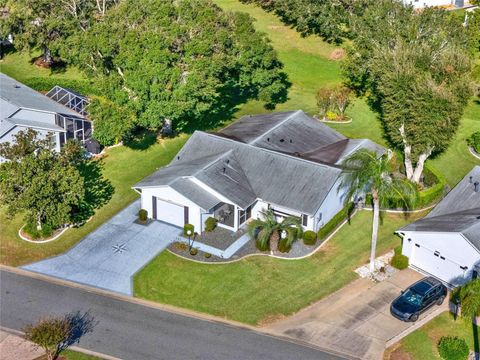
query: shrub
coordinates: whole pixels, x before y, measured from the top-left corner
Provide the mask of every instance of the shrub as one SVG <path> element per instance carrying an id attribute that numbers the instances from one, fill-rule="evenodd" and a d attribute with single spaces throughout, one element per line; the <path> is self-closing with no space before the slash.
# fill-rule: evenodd
<path id="1" fill-rule="evenodd" d="M 139 209 L 138 216 L 140 221 L 142 222 L 146 222 L 148 217 L 148 213 L 147 210 L 143 209 L 141 209 L 140 211 Z"/>
<path id="2" fill-rule="evenodd" d="M 465 340 L 457 337 L 452 337 L 448 336 L 446 337 L 442 337 L 439 342 L 437 347 L 440 355 L 443 359 L 448 360 L 466 360 L 469 354 L 469 348 Z"/>
<path id="3" fill-rule="evenodd" d="M 325 116 L 330 120 L 332 121 L 336 121 L 338 118 L 338 114 L 333 111 L 327 111 Z"/>
<path id="4" fill-rule="evenodd" d="M 190 254 L 193 256 L 197 255 L 198 254 L 198 250 L 197 248 L 193 248 L 190 250 Z"/>
<path id="5" fill-rule="evenodd" d="M 184 236 L 189 236 L 188 233 L 189 230 L 191 233 L 190 237 L 191 236 L 195 235 L 194 234 L 194 225 L 190 224 L 185 224 L 184 227 Z"/>
<path id="6" fill-rule="evenodd" d="M 480 131 L 476 131 L 478 132 L 473 133 L 467 140 L 468 145 L 472 147 L 478 153 L 480 153 Z"/>
<path id="7" fill-rule="evenodd" d="M 269 243 L 267 243 L 262 246 L 262 245 L 258 240 L 257 238 L 255 241 L 257 249 L 261 251 L 268 251 L 269 249 Z"/>
<path id="8" fill-rule="evenodd" d="M 208 259 L 209 257 L 210 259 L 212 255 L 211 254 L 206 252 L 205 254 L 204 252 L 204 257 Z"/>
<path id="9" fill-rule="evenodd" d="M 347 218 L 353 209 L 353 204 L 348 204 L 341 210 L 327 223 L 317 232 L 317 238 L 321 240 L 325 239 L 337 226 Z"/>
<path id="10" fill-rule="evenodd" d="M 396 254 L 392 257 L 391 261 L 391 265 L 397 269 L 402 270 L 407 268 L 409 264 L 409 260 L 407 256 L 400 254 Z"/>
<path id="11" fill-rule="evenodd" d="M 317 239 L 317 235 L 314 231 L 308 230 L 303 233 L 303 241 L 305 245 L 315 245 Z"/>
<path id="12" fill-rule="evenodd" d="M 281 239 L 279 242 L 278 247 L 278 251 L 282 252 L 283 253 L 288 253 L 291 249 L 291 245 L 288 245 L 288 239 Z"/>
<path id="13" fill-rule="evenodd" d="M 188 249 L 188 245 L 184 243 L 180 242 L 175 242 L 173 245 L 176 249 L 182 251 L 186 251 Z"/>
<path id="14" fill-rule="evenodd" d="M 213 217 L 210 217 L 206 219 L 205 224 L 205 231 L 207 232 L 209 232 L 213 231 L 216 227 L 218 222 L 218 220 Z"/>
<path id="15" fill-rule="evenodd" d="M 63 79 L 55 78 L 48 78 L 34 77 L 23 80 L 24 84 L 38 91 L 42 92 L 46 92 L 50 90 L 57 85 L 61 87 L 69 89 L 79 93 L 85 96 L 98 95 L 102 95 L 95 86 L 92 85 L 92 83 L 86 80 Z"/>
<path id="16" fill-rule="evenodd" d="M 28 222 L 23 228 L 23 232 L 27 234 L 31 239 L 36 240 L 42 238 L 46 238 L 50 237 L 53 233 L 54 230 L 52 226 L 48 224 L 43 224 L 41 230 L 38 230 L 36 224 L 32 222 Z"/>
<path id="17" fill-rule="evenodd" d="M 26 340 L 30 341 L 42 348 L 46 353 L 48 359 L 54 359 L 58 353 L 60 345 L 65 344 L 68 346 L 68 341 L 72 331 L 72 326 L 69 320 L 64 317 L 52 317 L 39 320 L 36 324 L 27 325 L 24 329 Z"/>

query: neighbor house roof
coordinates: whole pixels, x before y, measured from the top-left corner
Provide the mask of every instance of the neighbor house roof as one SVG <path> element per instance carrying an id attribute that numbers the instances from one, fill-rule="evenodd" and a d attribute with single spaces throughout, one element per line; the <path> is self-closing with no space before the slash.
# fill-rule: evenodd
<path id="1" fill-rule="evenodd" d="M 17 107 L 17 109 L 22 108 L 32 109 L 62 114 L 79 117 L 80 115 L 76 112 L 54 101 L 42 94 L 6 75 L 0 72 L 0 98 L 12 105 Z"/>
<path id="2" fill-rule="evenodd" d="M 293 111 L 244 117 L 214 135 L 197 130 L 169 165 L 157 171 L 134 186 L 137 188 L 167 185 L 171 186 L 180 178 L 205 186 L 244 209 L 250 205 L 257 199 L 311 215 L 315 214 L 341 174 L 341 169 L 337 164 L 346 156 L 357 149 L 364 147 L 383 153 L 384 149 L 368 140 L 350 140 L 329 127 L 299 110 Z M 330 155 L 320 159 L 323 148 L 335 145 L 339 148 Z M 210 203 L 205 199 L 204 204 Z"/>
<path id="3" fill-rule="evenodd" d="M 400 229 L 399 231 L 439 232 L 446 232 L 459 233 L 469 240 L 471 244 L 480 250 L 480 185 L 478 185 L 478 191 L 475 191 L 475 182 L 480 182 L 480 166 L 476 166 L 472 170 L 465 178 L 461 180 L 457 186 L 452 190 L 446 196 L 427 216 Z"/>

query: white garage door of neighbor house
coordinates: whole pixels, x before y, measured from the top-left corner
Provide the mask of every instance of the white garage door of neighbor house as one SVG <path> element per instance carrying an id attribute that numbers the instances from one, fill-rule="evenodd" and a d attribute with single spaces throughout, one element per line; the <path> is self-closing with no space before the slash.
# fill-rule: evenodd
<path id="1" fill-rule="evenodd" d="M 414 251 L 412 264 L 429 273 L 448 283 L 455 283 L 454 278 L 464 277 L 464 270 L 456 263 L 451 260 L 444 254 L 426 248 L 420 244 L 414 244 Z"/>
<path id="2" fill-rule="evenodd" d="M 157 219 L 180 227 L 184 227 L 185 215 L 185 210 L 184 206 L 182 206 L 169 202 L 163 200 L 157 199 L 157 203 L 156 216 Z"/>

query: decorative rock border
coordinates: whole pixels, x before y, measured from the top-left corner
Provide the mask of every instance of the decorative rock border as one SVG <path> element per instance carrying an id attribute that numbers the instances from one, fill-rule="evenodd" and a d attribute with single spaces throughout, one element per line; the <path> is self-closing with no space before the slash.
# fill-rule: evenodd
<path id="1" fill-rule="evenodd" d="M 59 232 L 54 236 L 48 239 L 44 240 L 40 240 L 36 241 L 37 240 L 31 240 L 22 235 L 22 229 L 23 229 L 25 225 L 23 225 L 18 231 L 18 236 L 23 240 L 30 243 L 37 244 L 42 244 L 51 242 L 55 240 L 61 236 L 65 231 L 69 229 L 69 227 L 65 227 Z"/>
<path id="2" fill-rule="evenodd" d="M 352 118 L 348 118 L 348 120 L 344 121 L 337 121 L 329 120 L 319 119 L 318 116 L 314 115 L 313 117 L 317 120 L 324 123 L 341 124 L 347 124 L 352 123 L 353 119 Z"/>
<path id="3" fill-rule="evenodd" d="M 471 155 L 480 160 L 480 154 L 479 154 L 471 147 L 469 147 L 469 151 L 471 154 Z"/>

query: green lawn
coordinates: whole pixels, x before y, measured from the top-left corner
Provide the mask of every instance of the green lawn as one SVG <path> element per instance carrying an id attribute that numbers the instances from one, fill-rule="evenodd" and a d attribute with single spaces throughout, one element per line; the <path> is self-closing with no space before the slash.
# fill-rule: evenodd
<path id="1" fill-rule="evenodd" d="M 0 72 L 4 73 L 16 79 L 21 82 L 25 82 L 28 78 L 51 78 L 62 79 L 83 80 L 84 76 L 76 68 L 70 67 L 61 71 L 53 72 L 48 69 L 38 67 L 31 64 L 32 58 L 38 53 L 30 54 L 26 52 L 22 53 L 11 53 L 4 57 L 0 62 Z"/>
<path id="2" fill-rule="evenodd" d="M 60 357 L 66 357 L 67 360 L 101 360 L 101 358 L 94 356 L 85 354 L 80 352 L 70 350 L 66 350 L 61 352 Z"/>
<path id="3" fill-rule="evenodd" d="M 398 353 L 407 353 L 412 360 L 436 360 L 441 359 L 437 350 L 437 344 L 442 336 L 457 336 L 464 339 L 473 351 L 473 342 L 472 325 L 460 319 L 455 321 L 450 313 L 445 312 L 435 318 L 419 329 L 410 334 L 391 348 L 387 350 L 385 359 L 405 359 L 408 357 L 395 357 L 389 354 L 394 352 Z"/>
<path id="4" fill-rule="evenodd" d="M 251 324 L 257 324 L 268 319 L 293 313 L 340 288 L 356 278 L 354 269 L 368 260 L 369 250 L 372 212 L 362 211 L 353 217 L 350 225 L 344 226 L 324 248 L 311 257 L 300 260 L 282 260 L 266 257 L 251 257 L 234 263 L 219 265 L 200 264 L 183 260 L 168 252 L 162 253 L 135 276 L 134 283 L 135 296 L 211 314 Z M 379 234 L 378 253 L 382 253 L 399 244 L 401 240 L 392 232 L 412 220 L 396 215 L 386 215 Z"/>
<path id="5" fill-rule="evenodd" d="M 6 218 L 4 210 L 0 209 L 0 263 L 13 266 L 17 266 L 59 254 L 67 250 L 85 236 L 99 226 L 137 198 L 138 194 L 131 190 L 131 186 L 160 167 L 169 163 L 173 157 L 180 149 L 187 139 L 186 134 L 173 139 L 163 140 L 145 150 L 134 150 L 124 146 L 110 149 L 104 160 L 104 174 L 111 182 L 115 189 L 115 193 L 109 203 L 97 211 L 93 219 L 82 227 L 68 230 L 58 239 L 50 243 L 42 244 L 30 244 L 20 239 L 16 233 L 23 223 L 20 215 L 11 220 Z"/>

